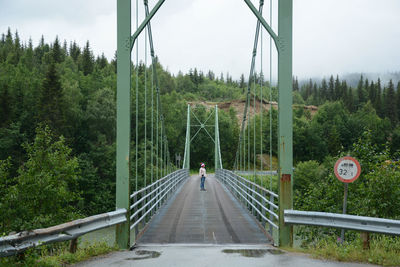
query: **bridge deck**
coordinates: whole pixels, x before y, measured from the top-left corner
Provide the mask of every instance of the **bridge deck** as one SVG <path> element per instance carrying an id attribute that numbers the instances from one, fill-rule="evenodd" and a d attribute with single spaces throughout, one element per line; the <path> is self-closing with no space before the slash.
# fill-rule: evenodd
<path id="1" fill-rule="evenodd" d="M 228 244 L 233 243 L 256 244 L 265 244 L 270 242 L 262 228 L 255 219 L 248 212 L 216 179 L 213 175 L 208 175 L 205 184 L 207 191 L 200 191 L 200 180 L 197 175 L 189 178 L 175 196 L 169 200 L 165 207 L 153 218 L 144 234 L 138 240 L 138 244 L 153 243 L 189 243 L 212 244 Z"/>

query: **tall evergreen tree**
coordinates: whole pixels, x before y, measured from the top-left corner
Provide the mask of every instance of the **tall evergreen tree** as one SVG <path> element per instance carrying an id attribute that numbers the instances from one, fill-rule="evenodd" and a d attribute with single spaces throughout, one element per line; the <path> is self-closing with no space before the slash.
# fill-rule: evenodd
<path id="1" fill-rule="evenodd" d="M 89 42 L 88 40 L 82 54 L 82 70 L 85 76 L 86 75 L 90 74 L 93 72 L 94 68 L 94 57 L 92 53 L 90 47 Z"/>
<path id="2" fill-rule="evenodd" d="M 0 88 L 0 127 L 3 126 L 3 128 L 8 122 L 10 118 L 11 107 L 9 91 L 8 90 L 8 85 L 6 84 L 2 87 L 4 88 Z"/>
<path id="3" fill-rule="evenodd" d="M 364 86 L 364 80 L 363 75 L 361 75 L 357 88 L 358 103 L 357 107 L 359 108 L 360 107 L 365 103 L 366 103 L 366 96 Z"/>
<path id="4" fill-rule="evenodd" d="M 213 73 L 210 69 L 207 74 L 208 79 L 212 81 L 213 79 L 214 81 L 215 77 L 214 71 Z"/>
<path id="5" fill-rule="evenodd" d="M 320 99 L 319 92 L 317 86 L 317 85 L 314 81 L 313 90 L 313 103 L 311 104 L 315 105 L 319 105 L 320 103 Z"/>
<path id="6" fill-rule="evenodd" d="M 321 102 L 326 101 L 324 100 L 328 99 L 328 86 L 325 78 L 323 78 L 321 84 L 320 94 L 321 98 Z"/>
<path id="7" fill-rule="evenodd" d="M 390 80 L 389 83 L 388 87 L 386 88 L 385 103 L 385 116 L 390 119 L 391 122 L 394 127 L 397 122 L 397 114 L 396 101 L 394 87 L 392 80 Z"/>
<path id="8" fill-rule="evenodd" d="M 376 100 L 376 87 L 373 80 L 372 82 L 371 80 L 371 84 L 369 86 L 368 95 L 368 99 L 370 100 L 373 105 L 373 107 Z"/>
<path id="9" fill-rule="evenodd" d="M 354 112 L 356 109 L 355 105 L 353 88 L 349 87 L 349 89 L 347 95 L 347 100 L 348 98 L 347 104 L 347 108 L 350 112 Z"/>
<path id="10" fill-rule="evenodd" d="M 293 91 L 299 91 L 299 85 L 297 76 L 293 78 Z"/>
<path id="11" fill-rule="evenodd" d="M 341 98 L 342 96 L 342 88 L 340 83 L 339 76 L 337 75 L 335 80 L 334 91 L 334 100 L 337 100 Z"/>
<path id="12" fill-rule="evenodd" d="M 39 121 L 44 122 L 56 131 L 62 128 L 63 122 L 63 109 L 64 107 L 62 99 L 62 89 L 59 75 L 56 69 L 55 63 L 51 63 L 48 67 L 48 72 L 47 70 L 46 76 L 43 82 L 40 98 L 38 105 L 39 115 Z"/>
<path id="13" fill-rule="evenodd" d="M 79 56 L 81 53 L 81 51 L 79 47 L 76 43 L 75 41 L 72 43 L 70 43 L 69 54 L 73 59 L 76 62 L 77 61 Z"/>
<path id="14" fill-rule="evenodd" d="M 240 77 L 240 80 L 239 87 L 242 88 L 242 93 L 244 93 L 244 88 L 246 87 L 244 74 L 242 73 Z"/>
<path id="15" fill-rule="evenodd" d="M 105 56 L 103 52 L 101 56 L 102 57 L 97 57 L 96 62 L 96 63 L 101 69 L 105 68 L 108 64 L 107 58 Z"/>
<path id="16" fill-rule="evenodd" d="M 348 87 L 346 81 L 342 81 L 340 86 L 341 88 L 341 93 L 340 97 L 343 101 L 344 102 L 346 107 L 347 107 L 346 101 L 347 103 L 348 99 Z"/>
<path id="17" fill-rule="evenodd" d="M 375 100 L 373 104 L 374 108 L 379 116 L 382 118 L 385 116 L 383 107 L 382 106 L 382 94 L 381 81 L 379 77 L 376 85 L 375 96 Z"/>
<path id="18" fill-rule="evenodd" d="M 59 41 L 58 36 L 56 36 L 56 38 L 52 47 L 51 53 L 52 51 L 52 57 L 55 63 L 60 63 L 64 60 L 63 55 L 62 49 Z"/>
<path id="19" fill-rule="evenodd" d="M 328 91 L 328 97 L 327 99 L 331 101 L 335 100 L 334 94 L 335 96 L 334 89 L 334 80 L 333 75 L 331 75 L 329 80 Z"/>

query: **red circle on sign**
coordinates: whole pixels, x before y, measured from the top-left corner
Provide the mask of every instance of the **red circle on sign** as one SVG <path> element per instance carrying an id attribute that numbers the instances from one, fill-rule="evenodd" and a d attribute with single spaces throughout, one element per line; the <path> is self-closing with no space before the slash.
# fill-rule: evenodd
<path id="1" fill-rule="evenodd" d="M 360 176 L 361 172 L 361 167 L 359 163 L 355 158 L 347 156 L 346 156 L 337 160 L 337 161 L 334 168 L 334 172 L 337 178 L 341 181 L 345 183 L 349 183 L 353 182 Z M 350 179 L 346 179 L 342 177 L 338 170 L 341 163 L 346 160 L 353 162 L 356 166 L 357 168 L 357 172 L 355 176 Z"/>

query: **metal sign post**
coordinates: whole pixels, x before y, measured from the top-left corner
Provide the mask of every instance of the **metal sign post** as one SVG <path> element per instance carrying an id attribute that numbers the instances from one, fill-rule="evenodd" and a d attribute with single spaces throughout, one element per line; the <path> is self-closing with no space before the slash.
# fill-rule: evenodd
<path id="1" fill-rule="evenodd" d="M 336 163 L 334 168 L 334 172 L 337 178 L 344 183 L 344 191 L 343 210 L 343 214 L 346 214 L 347 210 L 348 185 L 350 183 L 354 182 L 359 176 L 361 172 L 361 168 L 359 163 L 356 159 L 352 157 L 347 156 L 339 159 Z M 345 242 L 344 241 L 344 229 L 342 229 L 341 232 L 341 243 Z"/>

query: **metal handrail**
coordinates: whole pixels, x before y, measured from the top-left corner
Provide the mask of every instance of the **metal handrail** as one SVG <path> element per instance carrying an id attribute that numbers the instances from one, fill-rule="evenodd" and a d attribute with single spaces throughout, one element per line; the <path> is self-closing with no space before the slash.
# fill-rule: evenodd
<path id="1" fill-rule="evenodd" d="M 130 199 L 134 198 L 137 195 L 150 188 L 156 184 L 162 181 L 167 179 L 172 173 L 168 174 L 165 177 L 161 178 L 160 179 L 145 187 L 137 191 L 136 191 L 130 195 Z"/>
<path id="2" fill-rule="evenodd" d="M 232 174 L 233 175 L 234 175 L 242 180 L 246 181 L 245 182 L 250 184 L 271 195 L 275 197 L 275 198 L 279 198 L 278 194 L 275 193 L 267 189 L 266 189 L 255 183 L 250 181 L 247 179 L 233 172 L 233 171 L 223 169 L 225 170 L 223 171 L 226 171 Z"/>
<path id="3" fill-rule="evenodd" d="M 175 181 L 173 185 L 169 184 L 168 187 L 166 187 L 159 192 L 143 206 L 137 210 L 136 211 L 136 212 L 131 215 L 130 219 L 132 219 L 141 211 L 145 208 L 151 203 L 159 196 L 165 191 L 168 189 L 167 194 L 173 186 L 177 184 L 176 183 Z M 137 201 L 133 206 L 132 204 L 131 209 L 136 206 L 138 206 L 135 204 L 143 202 L 148 196 L 149 198 L 150 193 L 140 198 L 142 199 L 137 200 Z M 158 188 L 156 188 L 156 189 L 151 192 L 153 192 L 158 190 Z M 162 187 L 162 185 L 158 186 L 161 187 Z M 161 198 L 163 198 L 164 194 Z M 163 184 L 165 184 L 164 182 Z"/>
<path id="4" fill-rule="evenodd" d="M 241 184 L 257 195 L 269 204 L 273 206 L 276 210 L 279 207 L 265 198 L 260 194 L 256 191 L 249 187 L 245 184 L 239 181 L 237 181 Z M 265 192 L 271 193 L 270 192 L 270 191 L 258 186 L 258 188 Z M 239 176 L 233 173 L 232 174 L 239 178 L 246 179 L 244 178 Z M 275 197 L 276 194 L 274 192 L 273 194 L 269 194 Z M 255 184 L 250 181 L 248 182 L 253 185 Z M 249 197 L 253 197 L 247 194 L 249 193 L 246 193 Z M 226 170 L 226 171 L 230 172 L 227 170 Z M 242 187 L 241 189 L 243 190 Z"/>
<path id="5" fill-rule="evenodd" d="M 156 191 L 157 191 L 159 186 L 160 187 L 164 186 L 167 182 L 168 184 L 168 180 L 166 180 L 170 175 L 169 173 L 168 175 L 161 179 L 144 188 L 144 189 L 148 190 L 147 189 L 151 188 L 155 185 L 156 185 L 162 181 L 163 181 L 163 183 L 157 187 L 152 191 L 146 195 L 142 197 L 130 206 L 130 208 L 131 210 L 148 197 Z M 142 189 L 138 191 L 131 195 L 134 197 L 140 193 L 142 193 L 146 191 Z"/>
<path id="6" fill-rule="evenodd" d="M 253 212 L 253 213 L 260 221 L 264 221 L 270 223 L 270 231 L 272 232 L 272 227 L 278 229 L 278 225 L 273 221 L 279 219 L 278 214 L 273 211 L 278 209 L 278 207 L 274 202 L 275 199 L 278 199 L 278 195 L 242 177 L 231 171 L 223 169 L 218 169 L 216 172 L 216 177 L 232 191 L 233 195 L 249 209 Z M 270 200 L 269 200 L 262 194 L 270 194 Z M 265 212 L 269 213 L 271 218 L 267 218 Z M 265 206 L 268 204 L 269 208 Z"/>
<path id="7" fill-rule="evenodd" d="M 84 234 L 118 224 L 126 222 L 126 209 L 120 209 L 115 211 L 92 216 L 47 228 L 21 232 L 16 234 L 3 237 L 0 237 L 0 257 L 15 255 L 29 248 L 51 243 L 73 240 Z"/>
<path id="8" fill-rule="evenodd" d="M 130 228 L 131 230 L 139 224 L 152 210 L 153 209 L 157 206 L 158 203 L 162 201 L 165 196 L 171 191 L 173 187 L 181 181 L 184 177 L 182 177 L 178 180 L 180 181 L 175 181 L 174 185 L 170 187 L 168 191 L 163 194 L 162 196 L 157 202 L 153 204 L 151 208 L 146 211 L 143 215 L 132 224 Z M 138 213 L 139 212 L 136 212 L 136 216 Z M 153 199 L 155 199 L 154 197 Z M 150 202 L 152 202 L 151 200 Z"/>
<path id="9" fill-rule="evenodd" d="M 279 218 L 278 215 L 264 206 L 256 199 L 244 190 L 243 188 L 232 185 L 233 189 L 244 198 L 246 197 L 235 189 L 238 188 L 245 194 L 250 198 L 256 202 L 262 209 L 272 215 L 277 219 Z M 277 209 L 278 207 L 278 206 L 272 203 L 260 195 L 262 199 L 268 203 L 272 206 Z M 255 192 L 250 188 L 247 189 L 255 193 L 258 193 L 256 192 Z M 253 205 L 250 201 L 247 200 L 248 204 Z M 227 181 L 231 184 L 234 183 L 231 181 Z"/>
<path id="10" fill-rule="evenodd" d="M 189 177 L 189 173 L 188 169 L 180 169 L 166 176 L 143 188 L 138 191 L 134 192 L 131 196 L 134 202 L 131 206 L 131 214 L 130 218 L 131 222 L 130 230 L 136 228 L 135 232 L 138 233 L 139 231 L 138 227 L 140 223 L 144 221 L 144 225 L 150 220 L 153 215 L 153 213 L 159 209 L 161 204 L 165 202 L 170 194 L 177 189 L 179 184 L 186 179 L 185 178 Z"/>
<path id="11" fill-rule="evenodd" d="M 246 200 L 249 205 L 253 207 L 253 208 L 260 216 L 274 227 L 278 229 L 278 226 L 266 217 L 265 216 L 261 211 L 259 211 L 255 205 L 247 200 Z M 257 200 L 257 204 L 258 204 L 265 210 L 272 215 L 277 219 L 278 219 L 278 216 L 274 213 L 271 211 L 267 209 L 263 206 Z M 245 198 L 243 194 L 241 194 L 236 188 L 232 188 L 243 198 Z"/>

